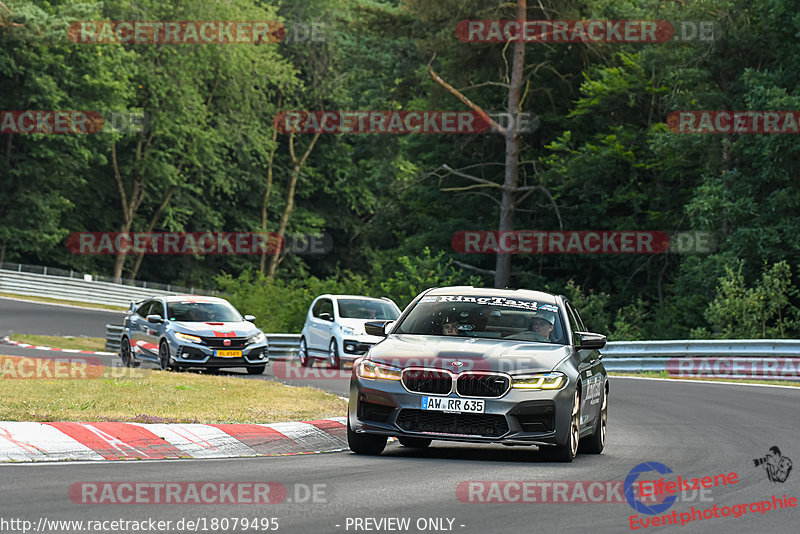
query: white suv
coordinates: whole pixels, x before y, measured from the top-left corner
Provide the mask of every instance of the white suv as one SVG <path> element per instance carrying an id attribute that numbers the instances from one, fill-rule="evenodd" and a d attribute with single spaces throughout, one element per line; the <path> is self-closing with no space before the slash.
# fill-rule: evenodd
<path id="1" fill-rule="evenodd" d="M 312 365 L 314 359 L 327 360 L 332 368 L 339 368 L 343 359 L 354 360 L 367 352 L 372 345 L 384 339 L 382 337 L 365 334 L 364 323 L 371 321 L 394 321 L 401 313 L 395 302 L 387 298 L 376 298 L 354 295 L 334 295 L 326 294 L 316 298 L 310 306 L 301 335 L 300 345 L 298 353 L 301 365 L 306 366 Z"/>

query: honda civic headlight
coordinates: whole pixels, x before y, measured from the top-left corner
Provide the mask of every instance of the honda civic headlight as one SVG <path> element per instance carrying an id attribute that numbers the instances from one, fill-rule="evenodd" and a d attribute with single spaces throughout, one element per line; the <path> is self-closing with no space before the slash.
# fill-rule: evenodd
<path id="1" fill-rule="evenodd" d="M 266 338 L 264 332 L 260 332 L 248 338 L 247 342 L 248 346 L 250 344 L 255 344 L 264 342 Z"/>
<path id="2" fill-rule="evenodd" d="M 362 360 L 359 364 L 356 371 L 357 376 L 361 378 L 374 379 L 397 380 L 401 379 L 402 370 L 397 368 L 367 360 Z"/>
<path id="3" fill-rule="evenodd" d="M 176 332 L 175 337 L 179 340 L 190 343 L 194 343 L 197 344 L 202 343 L 202 339 L 200 337 L 184 333 Z"/>
<path id="4" fill-rule="evenodd" d="M 512 387 L 519 389 L 542 390 L 553 390 L 561 388 L 567 381 L 566 377 L 563 373 L 557 372 L 542 373 L 523 375 L 517 375 L 512 378 Z"/>

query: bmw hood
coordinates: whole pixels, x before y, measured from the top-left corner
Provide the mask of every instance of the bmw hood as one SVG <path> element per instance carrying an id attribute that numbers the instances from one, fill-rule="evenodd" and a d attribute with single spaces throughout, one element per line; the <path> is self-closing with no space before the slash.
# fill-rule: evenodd
<path id="1" fill-rule="evenodd" d="M 248 337 L 256 334 L 260 331 L 254 324 L 247 321 L 231 322 L 193 322 L 179 321 L 171 324 L 173 330 L 184 333 L 205 337 Z"/>
<path id="2" fill-rule="evenodd" d="M 553 370 L 557 364 L 570 355 L 570 348 L 563 345 L 495 339 L 398 334 L 390 335 L 370 350 L 368 359 L 400 368 L 411 367 L 423 367 L 456 371 L 494 371 L 510 373 L 527 372 L 545 372 Z"/>

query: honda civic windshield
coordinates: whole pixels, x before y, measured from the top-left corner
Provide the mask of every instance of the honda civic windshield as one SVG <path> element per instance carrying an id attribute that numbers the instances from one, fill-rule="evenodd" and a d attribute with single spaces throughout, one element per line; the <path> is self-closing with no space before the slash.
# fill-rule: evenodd
<path id="1" fill-rule="evenodd" d="M 190 302 L 176 302 L 168 303 L 168 318 L 172 321 L 195 322 L 236 322 L 244 320 L 238 311 L 229 304 L 223 303 L 197 302 Z"/>

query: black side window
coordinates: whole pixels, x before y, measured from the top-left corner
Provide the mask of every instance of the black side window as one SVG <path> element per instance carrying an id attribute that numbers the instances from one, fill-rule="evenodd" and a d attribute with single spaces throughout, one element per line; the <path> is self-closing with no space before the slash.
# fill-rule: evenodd
<path id="1" fill-rule="evenodd" d="M 581 331 L 588 331 L 579 314 L 576 308 L 573 307 L 572 309 L 581 328 Z"/>
<path id="2" fill-rule="evenodd" d="M 314 306 L 312 312 L 315 317 L 319 317 L 323 313 L 328 313 L 333 318 L 333 304 L 331 300 L 327 299 L 320 299 Z"/>
<path id="3" fill-rule="evenodd" d="M 157 314 L 163 318 L 167 318 L 165 313 L 163 304 L 159 301 L 153 301 L 152 306 L 148 314 Z"/>
<path id="4" fill-rule="evenodd" d="M 579 331 L 585 331 L 585 328 L 577 313 L 577 312 L 571 304 L 572 303 L 567 303 L 566 310 L 567 308 L 567 312 L 571 326 L 571 330 L 574 332 Z"/>
<path id="5" fill-rule="evenodd" d="M 136 313 L 142 317 L 146 317 L 151 312 L 149 311 L 154 303 L 153 301 L 147 301 L 141 305 L 136 311 Z"/>

